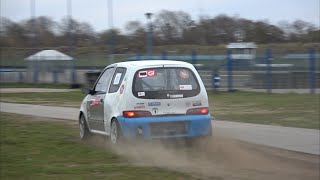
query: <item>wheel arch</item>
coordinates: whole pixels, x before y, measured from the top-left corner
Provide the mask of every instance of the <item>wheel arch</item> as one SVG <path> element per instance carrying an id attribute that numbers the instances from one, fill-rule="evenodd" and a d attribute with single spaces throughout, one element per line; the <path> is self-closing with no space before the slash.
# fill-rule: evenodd
<path id="1" fill-rule="evenodd" d="M 80 121 L 81 116 L 84 116 L 85 122 L 87 126 L 87 127 L 89 130 L 90 132 L 91 130 L 91 129 L 88 122 L 85 112 L 81 110 L 79 113 L 78 120 L 79 123 Z"/>
<path id="2" fill-rule="evenodd" d="M 79 112 L 78 121 L 80 121 L 81 116 L 84 115 L 83 111 L 81 111 Z"/>

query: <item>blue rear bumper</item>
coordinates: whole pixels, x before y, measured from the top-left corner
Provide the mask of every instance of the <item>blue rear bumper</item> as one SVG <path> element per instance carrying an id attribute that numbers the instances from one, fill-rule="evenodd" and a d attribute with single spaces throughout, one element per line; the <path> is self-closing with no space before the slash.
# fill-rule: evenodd
<path id="1" fill-rule="evenodd" d="M 120 125 L 122 132 L 123 136 L 127 138 L 134 138 L 141 135 L 144 139 L 163 138 L 173 138 L 186 137 L 188 138 L 200 136 L 212 136 L 211 118 L 209 113 L 208 115 L 190 115 L 168 116 L 160 116 L 144 117 L 130 118 L 126 118 L 122 116 L 118 116 L 117 119 Z M 185 129 L 183 132 L 175 133 L 170 133 L 158 134 L 160 133 L 154 134 L 154 124 L 170 124 L 171 122 L 173 127 L 176 124 L 183 124 Z M 142 134 L 138 134 L 138 129 L 142 130 Z M 163 130 L 166 131 L 168 130 Z"/>

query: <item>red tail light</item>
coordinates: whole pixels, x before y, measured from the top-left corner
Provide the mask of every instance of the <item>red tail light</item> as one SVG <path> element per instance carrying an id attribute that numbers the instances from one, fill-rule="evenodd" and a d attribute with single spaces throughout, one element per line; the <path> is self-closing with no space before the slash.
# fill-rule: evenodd
<path id="1" fill-rule="evenodd" d="M 202 108 L 195 108 L 187 110 L 186 114 L 197 115 L 195 114 L 200 115 L 204 115 L 209 113 L 209 109 L 206 107 Z"/>
<path id="2" fill-rule="evenodd" d="M 142 117 L 152 116 L 151 112 L 147 111 L 123 111 L 123 116 L 127 118 Z"/>

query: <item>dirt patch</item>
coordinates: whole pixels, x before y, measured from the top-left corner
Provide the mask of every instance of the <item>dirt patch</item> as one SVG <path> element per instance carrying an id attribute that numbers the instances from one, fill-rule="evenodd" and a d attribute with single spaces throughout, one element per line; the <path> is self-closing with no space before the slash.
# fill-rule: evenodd
<path id="1" fill-rule="evenodd" d="M 106 139 L 98 136 L 94 136 L 87 143 L 105 147 L 103 148 L 111 149 L 118 154 L 127 158 L 131 163 L 142 166 L 154 166 L 179 171 L 190 174 L 196 178 L 207 179 L 258 179 L 262 180 L 279 179 L 312 179 L 319 180 L 319 156 L 292 152 L 258 145 L 251 144 L 223 137 L 217 136 L 210 138 L 208 142 L 199 146 L 193 147 L 186 147 L 184 142 L 164 143 L 160 141 L 144 142 L 133 142 L 122 144 L 114 148 L 108 144 Z"/>

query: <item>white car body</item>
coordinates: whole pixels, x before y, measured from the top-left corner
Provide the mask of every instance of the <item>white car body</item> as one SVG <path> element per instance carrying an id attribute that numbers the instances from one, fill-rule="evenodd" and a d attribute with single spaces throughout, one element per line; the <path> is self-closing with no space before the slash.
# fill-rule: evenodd
<path id="1" fill-rule="evenodd" d="M 191 137 L 211 135 L 211 126 L 210 115 L 208 111 L 209 105 L 206 90 L 200 77 L 193 65 L 185 62 L 164 60 L 152 60 L 148 61 L 134 61 L 117 63 L 110 65 L 103 70 L 93 88 L 81 103 L 79 119 L 83 115 L 89 132 L 109 136 L 111 135 L 111 124 L 113 120 L 118 121 L 122 135 L 127 138 L 136 137 L 137 133 L 142 133 L 142 137 L 149 139 L 155 138 L 186 137 Z M 151 81 L 158 76 L 162 79 L 161 72 L 167 72 L 167 68 L 171 72 L 178 72 L 176 76 L 183 81 L 188 78 L 194 78 L 198 83 L 194 85 L 186 84 L 179 84 L 176 91 L 171 90 L 166 91 L 165 97 L 161 94 L 161 98 L 147 97 L 149 91 L 135 91 L 139 87 L 133 83 L 141 82 L 141 88 L 147 77 Z M 126 117 L 126 113 L 131 113 L 136 114 L 150 112 L 149 116 Z M 106 83 L 106 92 L 96 92 L 96 89 L 104 88 L 104 86 L 100 86 L 104 79 L 109 79 Z M 185 126 L 186 130 L 175 129 L 174 125 L 181 126 Z M 154 130 L 155 124 L 162 128 L 166 128 L 163 130 Z M 187 114 L 187 111 L 191 113 L 201 111 L 205 114 Z M 191 97 L 182 97 L 189 93 L 190 90 Z M 196 92 L 192 86 L 198 86 Z M 195 109 L 195 111 L 188 111 L 190 109 Z M 155 92 L 161 93 L 159 89 Z M 156 124 L 162 122 L 163 125 Z M 167 74 L 162 76 L 168 77 Z M 156 133 L 152 134 L 151 130 Z M 156 88 L 156 85 L 151 86 Z"/>

